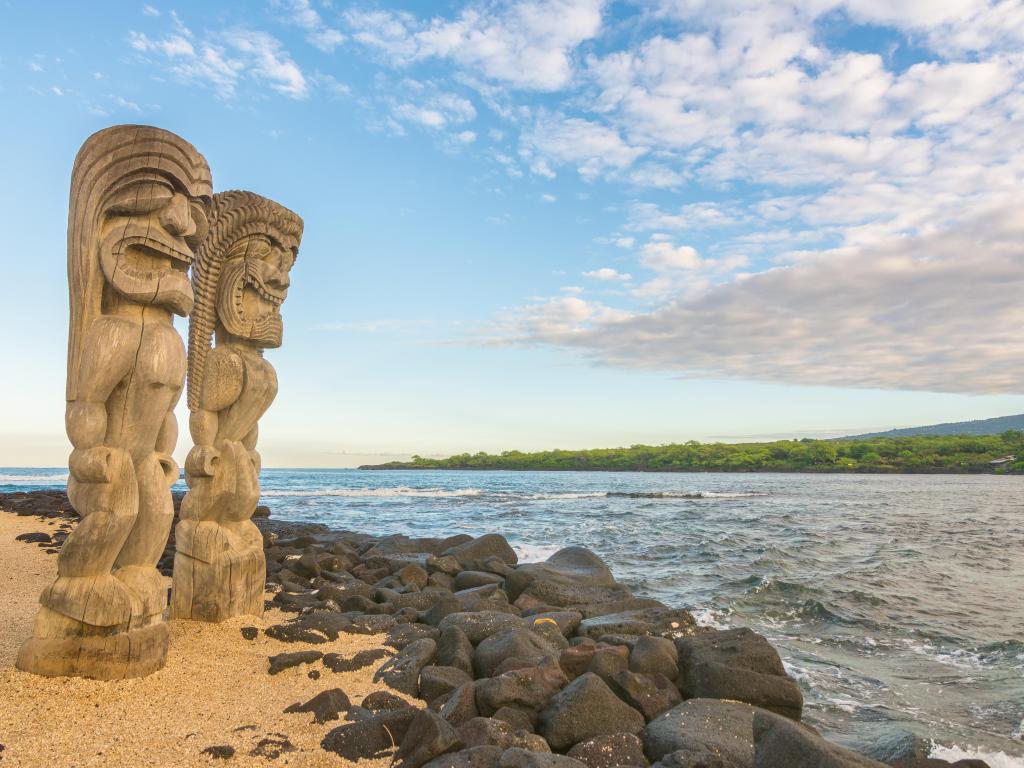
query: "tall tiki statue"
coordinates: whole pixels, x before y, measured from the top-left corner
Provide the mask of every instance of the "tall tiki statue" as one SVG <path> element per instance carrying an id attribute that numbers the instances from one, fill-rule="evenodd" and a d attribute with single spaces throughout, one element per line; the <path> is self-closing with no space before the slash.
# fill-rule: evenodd
<path id="1" fill-rule="evenodd" d="M 281 305 L 287 294 L 290 270 L 297 255 L 304 223 L 298 216 L 275 202 L 249 192 L 231 191 L 214 195 L 208 236 L 197 252 L 192 278 L 196 302 L 189 329 L 188 405 L 194 446 L 185 461 L 188 487 L 175 533 L 176 544 L 171 611 L 174 617 L 217 622 L 240 614 L 262 615 L 265 587 L 265 563 L 261 533 L 251 520 L 259 499 L 260 456 L 255 449 L 259 420 L 278 393 L 275 369 L 263 358 L 263 349 L 279 347 L 282 341 Z"/>
<path id="2" fill-rule="evenodd" d="M 195 248 L 206 234 L 206 219 L 212 191 L 208 164 L 192 145 L 170 132 L 147 126 L 115 126 L 92 135 L 80 149 L 72 173 L 68 235 L 70 314 L 67 381 L 66 430 L 73 448 L 69 461 L 68 495 L 81 520 L 59 553 L 57 580 L 43 592 L 32 638 L 20 649 L 18 668 L 43 675 L 77 675 L 105 679 L 143 676 L 164 666 L 169 633 L 162 617 L 166 604 L 166 583 L 155 566 L 165 546 L 173 516 L 170 488 L 180 473 L 171 455 L 178 435 L 173 410 L 183 388 L 186 363 L 184 346 L 172 323 L 172 315 L 188 316 L 194 300 L 187 273 Z"/>

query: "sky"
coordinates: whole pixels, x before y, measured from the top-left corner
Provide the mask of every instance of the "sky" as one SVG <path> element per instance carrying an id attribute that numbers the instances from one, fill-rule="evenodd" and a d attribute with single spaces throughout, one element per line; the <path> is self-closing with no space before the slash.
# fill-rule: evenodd
<path id="1" fill-rule="evenodd" d="M 69 450 L 62 426 L 67 317 L 65 261 L 68 184 L 75 152 L 88 135 L 111 124 L 144 122 L 174 131 L 193 143 L 209 160 L 216 190 L 248 189 L 275 199 L 304 217 L 305 233 L 284 310 L 284 346 L 267 354 L 279 374 L 279 396 L 260 424 L 265 466 L 343 466 L 420 454 L 826 436 L 1024 412 L 1024 214 L 1024 4 L 1018 0 L 737 0 L 378 2 L 271 0 L 252 2 L 0 2 L 0 219 L 5 227 L 0 466 L 61 466 Z M 179 406 L 179 458 L 188 450 L 187 411 Z"/>

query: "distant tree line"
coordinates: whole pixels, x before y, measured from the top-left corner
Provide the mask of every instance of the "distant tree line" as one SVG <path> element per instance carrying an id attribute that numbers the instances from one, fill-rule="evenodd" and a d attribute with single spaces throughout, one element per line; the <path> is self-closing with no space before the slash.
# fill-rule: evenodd
<path id="1" fill-rule="evenodd" d="M 827 440 L 804 439 L 739 444 L 690 442 L 655 446 L 635 445 L 625 448 L 578 450 L 554 450 L 538 452 L 505 451 L 499 454 L 465 453 L 441 459 L 413 456 L 411 461 L 365 466 L 369 469 L 532 470 L 731 472 L 782 471 L 789 472 L 912 473 L 1024 473 L 1024 432 L 1013 430 L 997 435 L 981 436 L 953 435 Z"/>

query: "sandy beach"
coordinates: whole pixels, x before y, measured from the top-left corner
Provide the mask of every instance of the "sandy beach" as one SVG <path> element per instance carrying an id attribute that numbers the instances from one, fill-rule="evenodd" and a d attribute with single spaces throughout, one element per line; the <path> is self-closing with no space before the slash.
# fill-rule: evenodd
<path id="1" fill-rule="evenodd" d="M 84 768 L 88 766 L 141 765 L 161 767 L 225 764 L 202 751 L 211 746 L 231 746 L 235 751 L 231 765 L 345 766 L 353 764 L 319 747 L 320 740 L 338 721 L 315 725 L 312 713 L 283 714 L 285 706 L 306 701 L 322 691 L 340 687 L 356 705 L 370 692 L 387 688 L 371 679 L 381 661 L 353 672 L 332 672 L 320 664 L 295 666 L 272 676 L 267 673 L 269 655 L 306 649 L 298 643 L 279 643 L 260 632 L 254 640 L 246 640 L 239 631 L 244 627 L 266 628 L 289 617 L 273 609 L 261 619 L 243 617 L 220 624 L 170 621 L 172 644 L 166 668 L 148 677 L 113 683 L 74 678 L 45 678 L 23 673 L 13 667 L 18 648 L 30 633 L 40 591 L 55 577 L 57 558 L 35 544 L 14 540 L 22 533 L 53 530 L 58 522 L 0 512 L 0 582 L 3 586 L 0 615 L 0 760 L 4 766 Z M 350 656 L 362 650 L 381 648 L 382 636 L 342 634 L 337 641 L 316 645 L 316 650 Z M 358 763 L 369 768 L 389 764 L 383 759 Z M 309 671 L 318 670 L 320 679 L 310 679 Z"/>

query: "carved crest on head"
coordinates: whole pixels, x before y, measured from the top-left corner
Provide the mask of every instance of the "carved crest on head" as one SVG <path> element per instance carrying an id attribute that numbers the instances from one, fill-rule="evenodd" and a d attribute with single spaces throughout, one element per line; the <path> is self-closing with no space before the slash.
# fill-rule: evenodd
<path id="1" fill-rule="evenodd" d="M 303 229 L 302 218 L 277 203 L 254 193 L 243 191 L 228 191 L 214 196 L 210 214 L 208 235 L 196 252 L 192 276 L 195 305 L 190 321 L 189 339 L 188 406 L 193 411 L 198 409 L 207 356 L 218 328 L 230 336 L 259 348 L 280 347 L 283 329 L 280 310 L 289 286 L 289 272 L 297 255 Z"/>
<path id="2" fill-rule="evenodd" d="M 85 335 L 95 319 L 103 313 L 104 297 L 116 296 L 139 304 L 160 306 L 184 317 L 192 309 L 193 295 L 187 273 L 195 249 L 206 234 L 207 212 L 212 194 L 211 174 L 205 159 L 191 144 L 171 132 L 151 126 L 120 125 L 97 132 L 84 143 L 77 156 L 72 174 L 68 232 L 68 264 L 70 311 L 67 398 L 75 401 Z"/>

